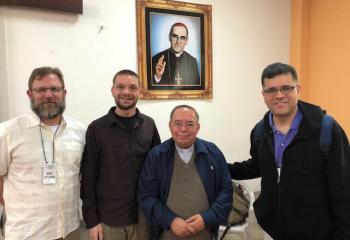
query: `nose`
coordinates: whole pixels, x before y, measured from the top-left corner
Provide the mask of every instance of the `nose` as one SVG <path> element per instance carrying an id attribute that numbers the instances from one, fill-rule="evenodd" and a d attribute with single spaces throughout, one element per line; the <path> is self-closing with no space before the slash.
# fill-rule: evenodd
<path id="1" fill-rule="evenodd" d="M 52 97 L 53 95 L 52 91 L 48 88 L 48 90 L 47 88 L 44 94 L 45 97 Z"/>
<path id="2" fill-rule="evenodd" d="M 285 96 L 286 95 L 282 93 L 281 89 L 278 89 L 276 94 L 275 97 L 278 98 L 284 98 Z"/>
<path id="3" fill-rule="evenodd" d="M 122 93 L 127 94 L 129 94 L 131 92 L 129 88 L 127 87 L 125 87 L 122 92 Z"/>
<path id="4" fill-rule="evenodd" d="M 186 131 L 187 130 L 186 125 L 187 124 L 182 124 L 180 128 L 181 131 Z"/>

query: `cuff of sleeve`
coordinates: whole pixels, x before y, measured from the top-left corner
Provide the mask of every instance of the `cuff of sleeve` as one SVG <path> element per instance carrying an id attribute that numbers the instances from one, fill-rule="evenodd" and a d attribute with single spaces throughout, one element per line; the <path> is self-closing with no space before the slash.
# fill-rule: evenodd
<path id="1" fill-rule="evenodd" d="M 155 82 L 158 83 L 160 82 L 161 78 L 157 78 L 156 74 L 155 73 L 154 78 Z"/>
<path id="2" fill-rule="evenodd" d="M 170 229 L 171 224 L 174 219 L 175 219 L 176 215 L 174 214 L 170 211 L 166 214 L 164 221 L 161 224 L 161 225 L 163 229 L 168 229 L 166 230 Z"/>
<path id="3" fill-rule="evenodd" d="M 202 217 L 205 224 L 205 228 L 207 229 L 211 229 L 215 224 L 216 223 L 211 220 L 209 211 L 206 211 L 199 214 L 202 216 Z"/>
<path id="4" fill-rule="evenodd" d="M 88 228 L 89 229 L 94 227 L 100 223 L 101 223 L 101 222 L 97 214 L 98 213 L 92 213 L 87 216 L 86 215 L 83 217 L 86 224 L 86 228 Z"/>

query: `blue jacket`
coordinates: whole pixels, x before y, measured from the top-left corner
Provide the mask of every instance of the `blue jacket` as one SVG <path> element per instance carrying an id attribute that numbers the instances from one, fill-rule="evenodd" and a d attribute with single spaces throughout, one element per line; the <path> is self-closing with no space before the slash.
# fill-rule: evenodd
<path id="1" fill-rule="evenodd" d="M 166 206 L 167 199 L 169 192 L 172 177 L 174 158 L 175 145 L 173 139 L 169 139 L 163 143 L 153 148 L 149 153 L 145 161 L 139 180 L 139 184 L 138 201 L 148 220 L 153 225 L 158 226 L 158 228 L 153 226 L 151 235 L 153 239 L 159 239 L 159 234 L 161 230 L 159 226 L 163 229 L 169 229 L 172 221 L 177 215 Z M 220 224 L 225 225 L 232 206 L 232 187 L 230 174 L 226 166 L 226 161 L 221 151 L 212 143 L 197 138 L 194 144 L 194 147 L 196 156 L 195 160 L 198 171 L 206 191 L 210 207 L 205 211 L 200 213 L 205 223 L 206 228 L 216 234 Z"/>

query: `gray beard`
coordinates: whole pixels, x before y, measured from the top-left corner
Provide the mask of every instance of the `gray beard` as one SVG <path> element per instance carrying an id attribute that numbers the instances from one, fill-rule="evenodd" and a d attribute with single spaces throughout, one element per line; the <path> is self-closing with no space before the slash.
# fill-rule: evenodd
<path id="1" fill-rule="evenodd" d="M 60 103 L 59 104 L 55 103 L 42 103 L 38 105 L 34 105 L 36 104 L 32 101 L 31 102 L 31 109 L 38 115 L 40 119 L 54 119 L 62 115 L 65 109 L 65 99 L 62 99 L 64 100 Z"/>

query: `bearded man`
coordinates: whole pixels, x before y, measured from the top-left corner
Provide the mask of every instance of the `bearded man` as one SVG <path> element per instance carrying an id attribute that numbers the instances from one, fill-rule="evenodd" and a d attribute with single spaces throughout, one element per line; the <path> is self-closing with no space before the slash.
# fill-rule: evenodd
<path id="1" fill-rule="evenodd" d="M 92 122 L 89 126 L 86 135 L 86 141 L 81 170 L 81 196 L 83 203 L 83 215 L 89 234 L 89 240 L 109 240 L 113 239 L 124 240 L 147 240 L 149 236 L 149 228 L 144 217 L 138 207 L 136 194 L 139 174 L 142 168 L 145 156 L 152 147 L 160 143 L 159 133 L 152 118 L 140 113 L 136 106 L 140 93 L 138 75 L 130 70 L 121 70 L 114 76 L 111 91 L 117 106 L 111 108 L 106 115 Z"/>
<path id="2" fill-rule="evenodd" d="M 14 118 L 0 124 L 0 161 L 1 189 L 0 193 L 2 203 L 5 207 L 6 218 L 5 229 L 5 240 L 45 239 L 50 240 L 56 239 L 79 240 L 79 172 L 84 144 L 85 126 L 73 119 L 63 115 L 65 108 L 65 101 L 66 91 L 63 76 L 59 68 L 41 67 L 33 70 L 28 82 L 28 89 L 27 94 L 30 100 L 33 113 Z"/>

